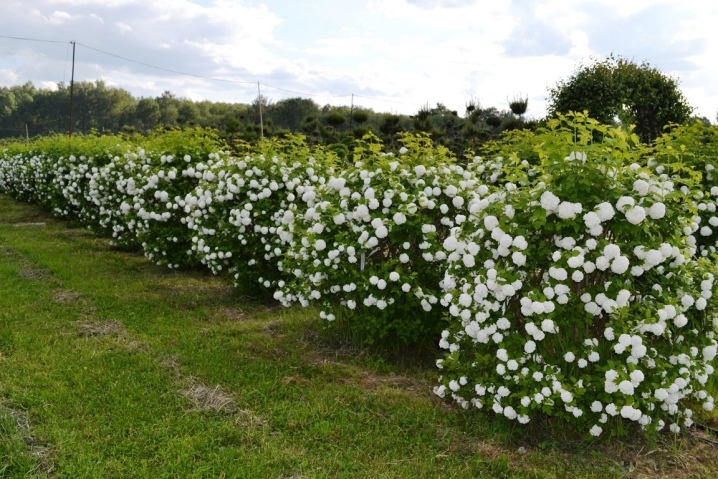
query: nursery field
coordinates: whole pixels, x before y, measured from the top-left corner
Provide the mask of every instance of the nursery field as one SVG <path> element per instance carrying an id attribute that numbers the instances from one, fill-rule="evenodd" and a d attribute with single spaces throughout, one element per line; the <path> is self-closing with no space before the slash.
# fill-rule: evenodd
<path id="1" fill-rule="evenodd" d="M 503 478 L 718 477 L 715 447 L 687 435 L 660 434 L 653 439 L 629 436 L 619 440 L 592 442 L 549 424 L 520 424 L 464 410 L 431 392 L 436 383 L 436 368 L 406 351 L 391 356 L 349 345 L 338 332 L 328 333 L 314 310 L 247 300 L 225 282 L 203 271 L 175 271 L 151 264 L 142 255 L 113 247 L 107 239 L 50 216 L 34 207 L 0 195 L 0 477 L 91 477 L 384 478 Z"/>
<path id="2" fill-rule="evenodd" d="M 513 130 L 475 152 L 457 156 L 424 134 L 403 134 L 395 147 L 370 134 L 354 141 L 347 157 L 295 135 L 243 145 L 233 154 L 211 129 L 157 131 L 147 136 L 55 136 L 5 144 L 0 153 L 0 271 L 4 279 L 0 296 L 0 407 L 3 431 L 1 474 L 88 477 L 716 477 L 718 322 L 718 128 L 699 122 L 673 126 L 648 145 L 629 127 L 604 125 L 580 112 L 555 117 L 535 131 Z"/>

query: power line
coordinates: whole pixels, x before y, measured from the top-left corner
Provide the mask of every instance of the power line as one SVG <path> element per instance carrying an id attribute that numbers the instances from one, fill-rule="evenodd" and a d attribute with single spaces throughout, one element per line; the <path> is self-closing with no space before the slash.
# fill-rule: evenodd
<path id="1" fill-rule="evenodd" d="M 144 66 L 168 72 L 200 79 L 222 82 L 240 84 L 249 84 L 253 85 L 257 82 L 247 81 L 240 81 L 225 79 L 209 77 L 183 72 L 166 68 L 135 60 L 112 53 L 95 48 L 79 42 L 77 44 L 91 50 L 107 55 L 120 59 Z"/>
<path id="2" fill-rule="evenodd" d="M 48 40 L 23 37 L 8 36 L 4 35 L 0 35 L 0 38 L 28 41 L 38 42 L 51 43 L 58 43 L 56 44 L 65 43 L 70 43 L 66 41 Z"/>
<path id="3" fill-rule="evenodd" d="M 56 43 L 67 43 L 69 52 L 69 45 L 74 43 L 90 50 L 129 62 L 166 72 L 206 80 L 236 84 L 253 85 L 258 82 L 252 81 L 241 81 L 203 76 L 171 69 L 136 60 L 90 46 L 80 42 L 49 40 L 25 37 L 17 37 L 4 35 L 0 35 L 0 38 L 37 42 Z M 276 90 L 308 97 L 348 98 L 353 94 L 332 94 L 310 93 L 287 89 L 266 84 L 260 83 L 263 86 Z M 362 95 L 354 94 L 354 97 L 361 98 L 374 101 L 415 106 L 421 106 L 421 104 L 417 103 L 375 98 Z M 63 77 L 63 82 L 67 66 L 67 58 Z"/>

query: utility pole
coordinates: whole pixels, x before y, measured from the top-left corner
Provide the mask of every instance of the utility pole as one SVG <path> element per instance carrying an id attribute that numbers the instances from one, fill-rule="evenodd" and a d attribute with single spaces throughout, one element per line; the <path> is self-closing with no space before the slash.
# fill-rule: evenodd
<path id="1" fill-rule="evenodd" d="M 72 136 L 73 130 L 73 114 L 74 92 L 74 78 L 75 56 L 75 52 L 76 42 L 72 41 L 73 50 L 72 63 L 70 93 L 69 118 L 69 138 L 73 137 Z"/>
<path id="2" fill-rule="evenodd" d="M 353 110 L 354 106 L 353 102 L 354 98 L 354 94 L 352 94 L 351 97 L 350 119 L 350 132 L 353 131 Z"/>
<path id="3" fill-rule="evenodd" d="M 263 123 L 262 108 L 261 99 L 260 84 L 261 83 L 257 82 L 258 90 L 258 96 L 257 100 L 258 104 L 260 121 L 260 138 L 263 139 Z"/>

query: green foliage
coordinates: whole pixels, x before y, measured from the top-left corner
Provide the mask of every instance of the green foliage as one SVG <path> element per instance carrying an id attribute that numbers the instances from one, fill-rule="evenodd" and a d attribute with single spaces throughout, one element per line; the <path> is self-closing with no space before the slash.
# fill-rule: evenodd
<path id="1" fill-rule="evenodd" d="M 700 191 L 699 174 L 682 165 L 682 188 L 666 175 L 651 172 L 645 160 L 645 151 L 633 133 L 603 125 L 579 113 L 550 120 L 545 131 L 519 136 L 516 151 L 534 150 L 531 163 L 515 155 L 498 162 L 500 189 L 482 198 L 482 205 L 444 242 L 449 254 L 444 300 L 452 317 L 450 326 L 443 334 L 442 347 L 449 350 L 441 365 L 445 373 L 436 394 L 452 396 L 462 406 L 488 409 L 524 424 L 545 414 L 579 426 L 595 436 L 625 432 L 625 422 L 657 431 L 669 425 L 673 432 L 692 425 L 693 408 L 698 404 L 710 412 L 715 402 L 705 388 L 714 371 L 718 326 L 714 279 L 718 271 L 713 263 L 695 257 L 694 205 L 689 199 L 692 191 Z"/>
<path id="2" fill-rule="evenodd" d="M 695 202 L 697 211 L 694 220 L 699 229 L 695 235 L 699 252 L 703 256 L 715 257 L 718 238 L 718 202 L 718 172 L 718 127 L 709 125 L 699 120 L 695 120 L 685 125 L 674 126 L 656 141 L 651 160 L 649 165 L 658 173 L 665 176 L 690 192 L 686 201 Z M 690 188 L 697 183 L 701 186 L 698 188 Z"/>
<path id="3" fill-rule="evenodd" d="M 643 142 L 650 143 L 662 134 L 664 126 L 673 123 L 685 123 L 689 118 L 692 110 L 678 86 L 678 82 L 647 63 L 638 64 L 622 58 L 611 56 L 604 60 L 581 66 L 569 79 L 561 81 L 549 91 L 550 100 L 549 115 L 574 111 L 587 111 L 589 116 L 605 124 L 614 124 L 617 120 L 626 125 L 635 125 L 635 130 Z"/>

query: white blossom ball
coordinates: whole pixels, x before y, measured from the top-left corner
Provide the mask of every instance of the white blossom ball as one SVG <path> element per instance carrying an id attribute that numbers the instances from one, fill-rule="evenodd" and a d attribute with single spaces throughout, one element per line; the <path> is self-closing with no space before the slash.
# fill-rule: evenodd
<path id="1" fill-rule="evenodd" d="M 664 203 L 659 202 L 654 204 L 648 208 L 648 214 L 652 219 L 657 220 L 661 219 L 665 216 L 666 212 L 666 208 Z"/>
<path id="2" fill-rule="evenodd" d="M 625 395 L 633 395 L 634 393 L 634 386 L 632 382 L 627 380 L 624 380 L 619 383 L 618 387 L 621 392 Z"/>
<path id="3" fill-rule="evenodd" d="M 632 224 L 637 225 L 644 221 L 646 217 L 646 211 L 643 207 L 639 206 L 634 206 L 630 208 L 625 212 L 626 219 Z"/>
<path id="4" fill-rule="evenodd" d="M 525 250 L 528 246 L 528 244 L 526 240 L 523 236 L 516 236 L 513 240 L 513 246 L 521 250 Z"/>
<path id="5" fill-rule="evenodd" d="M 625 273 L 628 269 L 629 265 L 629 261 L 628 257 L 624 256 L 618 256 L 611 264 L 611 270 L 617 274 L 621 274 Z"/>
<path id="6" fill-rule="evenodd" d="M 597 205 L 596 209 L 598 210 L 597 213 L 601 221 L 603 222 L 611 220 L 615 216 L 615 211 L 612 205 L 607 202 Z"/>
<path id="7" fill-rule="evenodd" d="M 543 208 L 549 212 L 555 211 L 558 207 L 560 203 L 560 199 L 550 191 L 545 191 L 540 198 L 540 203 Z"/>
<path id="8" fill-rule="evenodd" d="M 649 193 L 650 187 L 649 183 L 642 179 L 639 179 L 634 182 L 633 186 L 633 190 L 637 192 L 640 196 L 645 196 Z"/>
<path id="9" fill-rule="evenodd" d="M 405 215 L 401 212 L 398 212 L 393 215 L 393 220 L 396 225 L 401 225 L 405 223 L 406 223 L 407 219 Z"/>
<path id="10" fill-rule="evenodd" d="M 515 251 L 512 255 L 512 260 L 515 265 L 520 267 L 525 265 L 526 263 L 526 255 L 523 253 L 519 251 Z"/>

